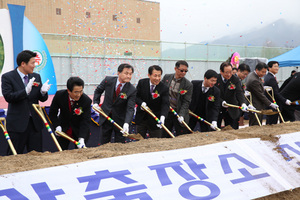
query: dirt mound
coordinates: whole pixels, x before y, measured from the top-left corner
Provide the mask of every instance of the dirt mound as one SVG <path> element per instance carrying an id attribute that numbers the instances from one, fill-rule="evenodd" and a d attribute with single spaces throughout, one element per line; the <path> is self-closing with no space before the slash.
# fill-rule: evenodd
<path id="1" fill-rule="evenodd" d="M 290 133 L 299 131 L 300 122 L 289 123 L 281 124 L 249 127 L 237 130 L 232 129 L 227 127 L 223 130 L 218 132 L 217 131 L 204 133 L 196 132 L 192 134 L 184 135 L 174 138 L 164 138 L 160 139 L 154 138 L 133 142 L 126 144 L 110 143 L 97 147 L 93 148 L 69 150 L 61 152 L 50 153 L 50 152 L 39 153 L 34 151 L 24 155 L 8 156 L 0 157 L 0 174 L 4 174 L 56 166 L 68 164 L 90 160 L 131 154 L 160 151 L 177 149 L 204 145 L 226 141 L 237 139 L 254 138 L 260 138 L 263 140 L 268 140 L 275 143 L 280 139 L 275 135 Z M 259 198 L 265 200 L 273 200 L 281 199 L 298 200 L 300 196 L 300 188 L 299 188 L 292 191 L 284 192 L 266 197 Z"/>

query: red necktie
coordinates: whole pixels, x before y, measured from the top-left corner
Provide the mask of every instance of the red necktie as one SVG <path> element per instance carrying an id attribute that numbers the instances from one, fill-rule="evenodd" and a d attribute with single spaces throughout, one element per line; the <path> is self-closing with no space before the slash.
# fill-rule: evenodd
<path id="1" fill-rule="evenodd" d="M 121 88 L 122 84 L 120 83 L 117 88 L 116 91 L 116 97 L 118 97 L 121 90 Z"/>

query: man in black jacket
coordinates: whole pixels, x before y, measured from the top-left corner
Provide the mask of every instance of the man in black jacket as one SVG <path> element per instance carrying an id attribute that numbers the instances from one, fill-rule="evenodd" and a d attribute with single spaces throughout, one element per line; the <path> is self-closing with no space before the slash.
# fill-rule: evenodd
<path id="1" fill-rule="evenodd" d="M 89 128 L 91 119 L 91 105 L 92 101 L 87 95 L 83 93 L 84 82 L 81 78 L 77 77 L 70 77 L 67 82 L 67 89 L 58 91 L 56 93 L 51 104 L 49 114 L 50 119 L 56 131 L 62 131 L 72 138 L 80 143 L 77 147 L 82 149 L 89 137 L 90 132 Z M 70 142 L 66 139 L 57 135 L 59 144 L 63 150 L 67 150 Z"/>

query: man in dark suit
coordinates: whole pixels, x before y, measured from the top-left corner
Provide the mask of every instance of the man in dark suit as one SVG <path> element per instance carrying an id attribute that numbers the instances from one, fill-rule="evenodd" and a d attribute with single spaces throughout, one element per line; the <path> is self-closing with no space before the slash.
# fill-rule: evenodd
<path id="1" fill-rule="evenodd" d="M 50 119 L 56 131 L 62 131 L 72 138 L 80 143 L 77 146 L 77 148 L 84 148 L 85 144 L 89 137 L 89 127 L 91 119 L 91 105 L 92 101 L 87 95 L 83 93 L 84 82 L 81 78 L 77 77 L 70 77 L 67 82 L 67 89 L 58 91 L 56 93 L 51 104 L 49 114 Z M 59 144 L 63 150 L 67 150 L 69 145 L 70 141 L 64 138 L 57 135 Z"/>
<path id="2" fill-rule="evenodd" d="M 232 68 L 231 64 L 227 62 L 223 62 L 220 66 L 220 73 L 218 76 L 217 81 L 217 85 L 216 85 L 220 90 L 220 102 L 222 107 L 221 107 L 218 119 L 218 127 L 222 127 L 221 126 L 222 121 L 224 118 L 225 126 L 230 125 L 233 129 L 238 129 L 239 125 L 239 121 L 240 113 L 237 109 L 238 108 L 234 108 L 226 106 L 226 103 L 237 105 L 242 107 L 242 111 L 247 112 L 248 108 L 246 104 L 246 100 L 243 93 L 239 79 L 235 76 L 232 75 Z"/>
<path id="3" fill-rule="evenodd" d="M 283 97 L 279 92 L 279 87 L 276 78 L 276 74 L 278 73 L 279 67 L 279 63 L 276 61 L 270 61 L 268 64 L 268 73 L 265 75 L 264 80 L 264 86 L 268 86 L 273 89 L 273 94 L 275 98 L 275 100 L 280 109 L 282 108 L 283 104 L 290 105 L 291 103 L 291 101 L 290 100 Z M 267 124 L 277 124 L 278 122 L 279 113 L 275 115 L 267 115 L 266 125 Z M 272 98 L 265 92 L 265 94 L 269 100 L 273 102 Z M 266 89 L 272 96 L 272 91 L 267 88 Z"/>
<path id="4" fill-rule="evenodd" d="M 189 105 L 191 101 L 193 86 L 190 81 L 185 78 L 185 76 L 188 71 L 188 62 L 180 60 L 176 62 L 175 67 L 175 74 L 166 74 L 163 78 L 162 82 L 169 88 L 169 97 L 170 105 L 177 113 L 180 117 L 178 118 L 169 110 L 168 116 L 165 121 L 165 126 L 171 131 L 175 126 L 176 136 L 189 133 L 188 129 L 181 123 L 184 121 L 188 124 L 189 120 Z M 163 131 L 163 137 L 170 137 L 170 135 L 165 131 Z"/>
<path id="5" fill-rule="evenodd" d="M 148 78 L 143 79 L 139 80 L 137 87 L 137 91 L 136 102 L 138 106 L 137 109 L 136 116 L 137 132 L 141 134 L 145 139 L 147 131 L 148 131 L 150 137 L 162 138 L 161 126 L 157 124 L 154 118 L 144 111 L 140 106 L 148 106 L 152 111 L 156 117 L 160 118 L 160 120 L 164 125 L 164 123 L 169 111 L 169 90 L 167 86 L 161 82 L 162 70 L 158 65 L 153 65 L 148 68 Z"/>
<path id="6" fill-rule="evenodd" d="M 192 82 L 193 86 L 193 90 L 192 99 L 190 106 L 190 110 L 194 113 L 201 117 L 213 125 L 210 126 L 200 120 L 200 126 L 201 132 L 205 132 L 217 129 L 217 122 L 219 113 L 220 105 L 220 91 L 215 85 L 217 81 L 218 73 L 213 70 L 207 70 L 204 76 L 204 81 L 193 80 Z M 191 117 L 189 125 L 192 130 L 194 129 L 197 123 L 198 119 Z"/>
<path id="7" fill-rule="evenodd" d="M 130 83 L 134 70 L 132 66 L 128 64 L 121 64 L 118 68 L 118 77 L 108 76 L 97 86 L 94 92 L 94 99 L 93 97 L 94 106 L 99 109 L 100 98 L 103 92 L 105 92 L 104 100 L 102 106 L 101 105 L 102 110 L 118 124 L 123 127 L 124 132 L 129 132 L 129 125 L 133 117 L 134 109 L 135 105 L 136 91 L 135 87 Z M 101 144 L 107 143 L 111 141 L 112 132 L 114 129 L 115 137 L 115 142 L 125 143 L 125 138 L 121 132 L 110 122 L 104 117 L 100 115 L 99 123 L 100 127 L 102 124 L 102 133 Z"/>
<path id="8" fill-rule="evenodd" d="M 261 62 L 256 65 L 255 70 L 254 72 L 250 73 L 247 79 L 246 86 L 248 91 L 251 92 L 253 105 L 256 109 L 260 110 L 264 109 L 269 106 L 276 110 L 278 107 L 278 105 L 271 102 L 264 94 L 264 89 L 263 85 L 262 78 L 266 73 L 268 68 L 266 64 Z M 249 126 L 258 125 L 259 125 L 258 121 L 253 113 L 249 113 Z M 260 121 L 260 123 L 262 123 L 263 115 L 259 114 L 258 113 L 258 117 Z"/>
<path id="9" fill-rule="evenodd" d="M 283 97 L 288 99 L 291 101 L 300 100 L 300 72 L 296 72 L 298 73 L 295 73 L 289 82 L 283 89 L 280 93 Z M 295 116 L 294 114 L 296 107 L 295 105 L 287 106 L 289 105 L 283 105 L 282 112 L 283 117 L 285 121 L 295 121 Z"/>
<path id="10" fill-rule="evenodd" d="M 18 54 L 17 59 L 18 67 L 15 69 L 2 75 L 2 93 L 5 99 L 9 103 L 6 120 L 7 124 L 6 125 L 13 144 L 18 154 L 22 154 L 26 146 L 28 152 L 33 150 L 41 152 L 42 150 L 42 128 L 44 127 L 43 122 L 32 106 L 32 104 L 38 104 L 38 100 L 43 102 L 48 99 L 48 91 L 51 85 L 46 82 L 42 84 L 40 75 L 36 73 L 32 73 L 35 67 L 35 61 L 36 53 L 28 50 L 25 50 Z M 10 149 L 7 154 L 11 154 Z"/>
<path id="11" fill-rule="evenodd" d="M 290 77 L 289 77 L 284 81 L 279 90 L 280 93 L 283 89 L 290 81 L 297 72 L 296 70 L 292 70 L 291 73 Z"/>

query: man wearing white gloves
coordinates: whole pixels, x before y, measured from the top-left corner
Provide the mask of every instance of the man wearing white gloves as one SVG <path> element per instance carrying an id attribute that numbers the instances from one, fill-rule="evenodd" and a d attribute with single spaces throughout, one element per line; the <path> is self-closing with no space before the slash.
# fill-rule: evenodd
<path id="1" fill-rule="evenodd" d="M 166 127 L 172 131 L 174 126 L 176 132 L 176 136 L 189 133 L 191 132 L 182 124 L 184 120 L 188 125 L 189 119 L 189 106 L 191 101 L 193 86 L 189 80 L 184 77 L 188 71 L 188 63 L 182 60 L 175 62 L 175 73 L 171 74 L 167 74 L 163 77 L 162 81 L 169 89 L 169 96 L 170 106 L 176 111 L 179 116 L 179 118 L 173 114 L 170 109 L 165 122 Z M 162 137 L 167 137 L 167 138 L 171 137 L 164 129 L 163 131 Z"/>
<path id="2" fill-rule="evenodd" d="M 248 91 L 251 93 L 253 106 L 258 110 L 260 110 L 264 109 L 269 106 L 273 108 L 273 109 L 277 109 L 278 105 L 271 102 L 264 94 L 264 90 L 262 78 L 266 74 L 268 67 L 266 64 L 261 62 L 256 65 L 255 70 L 254 72 L 250 73 L 247 79 L 246 86 Z M 249 112 L 249 126 L 258 125 L 259 125 L 258 121 L 253 113 Z M 260 121 L 260 123 L 262 123 L 263 115 L 258 113 L 258 117 Z"/>
<path id="3" fill-rule="evenodd" d="M 67 89 L 57 91 L 54 97 L 50 107 L 49 116 L 52 123 L 56 131 L 63 132 L 75 140 L 79 142 L 76 148 L 83 148 L 89 137 L 90 133 L 91 109 L 91 105 L 92 101 L 87 95 L 83 93 L 84 86 L 84 82 L 81 78 L 77 77 L 70 77 L 67 82 Z M 59 134 L 55 133 L 58 141 L 60 145 L 63 150 L 67 150 L 69 146 L 70 141 L 60 136 Z"/>
<path id="4" fill-rule="evenodd" d="M 216 86 L 219 88 L 220 92 L 220 103 L 221 107 L 217 122 L 219 127 L 221 126 L 222 120 L 224 120 L 225 126 L 229 125 L 233 128 L 238 130 L 239 126 L 240 111 L 237 110 L 237 108 L 229 107 L 228 108 L 227 103 L 239 106 L 241 106 L 242 110 L 242 111 L 247 112 L 248 106 L 247 108 L 246 101 L 242 88 L 238 77 L 232 75 L 232 68 L 231 64 L 227 62 L 223 62 L 220 66 L 220 73 L 218 76 Z"/>
<path id="5" fill-rule="evenodd" d="M 42 129 L 44 126 L 42 121 L 33 108 L 32 104 L 36 104 L 40 101 L 45 102 L 48 98 L 48 91 L 51 85 L 48 84 L 48 80 L 46 83 L 42 84 L 40 75 L 33 72 L 35 67 L 35 61 L 36 53 L 28 50 L 24 50 L 17 55 L 17 63 L 18 67 L 15 69 L 2 75 L 2 93 L 6 101 L 9 102 L 6 120 L 6 126 L 13 144 L 18 154 L 22 154 L 26 146 L 28 152 L 33 150 L 41 152 L 42 150 Z M 10 148 L 8 148 L 8 154 L 11 154 Z"/>
<path id="6" fill-rule="evenodd" d="M 97 87 L 94 92 L 94 96 L 93 100 L 94 104 L 93 106 L 99 109 L 101 95 L 105 92 L 104 99 L 103 103 L 101 107 L 105 114 L 112 118 L 116 123 L 123 127 L 123 132 L 129 132 L 129 125 L 131 122 L 133 117 L 134 111 L 136 94 L 136 90 L 134 86 L 130 83 L 132 76 L 134 72 L 134 68 L 130 65 L 125 63 L 118 66 L 118 76 L 106 76 L 104 80 Z M 113 130 L 115 134 L 115 138 L 114 142 L 118 142 L 125 143 L 125 138 L 118 128 L 117 128 L 109 121 L 104 117 L 100 114 L 99 125 L 102 126 L 101 132 L 100 143 L 103 144 L 111 142 L 112 134 Z"/>
<path id="7" fill-rule="evenodd" d="M 137 125 L 137 132 L 145 138 L 148 131 L 150 137 L 162 138 L 162 132 L 161 127 L 156 121 L 156 120 L 145 111 L 144 111 L 143 107 L 149 107 L 155 115 L 157 117 L 161 120 L 159 121 L 164 124 L 170 108 L 169 99 L 169 89 L 166 85 L 161 82 L 162 70 L 158 65 L 153 65 L 148 68 L 148 78 L 142 79 L 138 81 L 137 88 L 136 102 L 138 106 L 136 114 L 135 121 Z"/>
<path id="8" fill-rule="evenodd" d="M 273 100 L 267 93 L 267 91 L 270 95 L 274 95 L 277 105 L 278 105 L 281 109 L 284 104 L 289 105 L 291 105 L 291 101 L 289 99 L 285 98 L 280 94 L 279 89 L 278 83 L 276 77 L 277 72 L 278 74 L 279 68 L 279 63 L 276 61 L 270 61 L 268 64 L 268 73 L 265 75 L 264 80 L 264 86 L 269 86 L 266 91 L 265 94 L 270 101 L 274 101 Z M 266 125 L 267 124 L 277 124 L 278 122 L 279 114 L 274 114 L 276 115 L 267 115 Z"/>
<path id="9" fill-rule="evenodd" d="M 216 71 L 210 69 L 205 72 L 203 81 L 195 80 L 192 81 L 193 86 L 193 90 L 192 99 L 190 106 L 190 110 L 197 115 L 201 117 L 213 125 L 210 126 L 194 117 L 191 117 L 189 125 L 192 130 L 194 129 L 199 120 L 200 126 L 200 131 L 205 132 L 213 130 L 216 130 L 217 126 L 217 121 L 219 113 L 220 105 L 220 90 L 214 85 L 216 84 L 218 75 Z"/>

